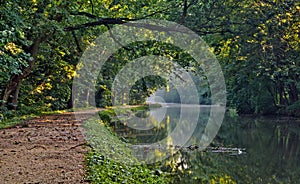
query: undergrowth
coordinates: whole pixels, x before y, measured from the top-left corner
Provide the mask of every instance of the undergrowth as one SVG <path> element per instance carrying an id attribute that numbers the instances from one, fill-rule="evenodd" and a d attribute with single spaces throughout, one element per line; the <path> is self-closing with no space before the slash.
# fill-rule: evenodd
<path id="1" fill-rule="evenodd" d="M 18 111 L 2 109 L 0 111 L 0 129 L 2 129 L 17 126 L 15 125 L 20 125 L 25 126 L 27 125 L 23 122 L 25 121 L 36 117 L 47 115 L 56 114 L 60 114 L 68 111 L 72 111 L 71 109 L 65 110 L 59 110 L 53 111 L 49 110 L 45 111 L 41 109 L 32 110 L 28 111 Z"/>
<path id="2" fill-rule="evenodd" d="M 86 131 L 87 140 L 89 145 L 93 148 L 86 156 L 86 164 L 87 168 L 86 175 L 86 180 L 92 183 L 105 183 L 109 184 L 114 183 L 157 183 L 161 184 L 165 183 L 169 183 L 169 178 L 167 174 L 159 172 L 153 167 L 139 163 L 137 159 L 132 154 L 128 144 L 122 141 L 109 129 L 106 126 L 102 121 L 94 117 L 90 119 L 85 123 L 84 127 Z"/>
<path id="3" fill-rule="evenodd" d="M 195 164 L 188 163 L 191 167 L 185 170 L 180 169 L 178 161 L 184 154 L 187 157 L 196 157 L 195 154 L 189 155 L 180 152 L 161 162 L 149 165 L 140 163 L 134 156 L 130 148 L 130 144 L 121 140 L 113 130 L 113 122 L 116 121 L 116 113 L 112 108 L 99 112 L 100 120 L 98 117 L 94 117 L 85 122 L 84 127 L 86 131 L 86 135 L 88 142 L 92 149 L 86 156 L 86 180 L 94 184 L 103 183 L 109 184 L 114 183 L 150 183 L 183 183 L 209 183 L 213 184 L 222 183 L 234 184 L 233 178 L 215 168 L 218 165 L 209 155 L 199 152 L 199 154 L 205 154 L 200 157 L 206 158 L 211 161 L 207 166 L 204 160 L 198 160 L 196 165 L 193 167 L 191 166 Z M 149 107 L 135 107 L 133 108 L 126 108 L 119 110 L 126 114 L 130 112 L 136 113 Z M 190 160 L 186 158 L 185 161 Z"/>

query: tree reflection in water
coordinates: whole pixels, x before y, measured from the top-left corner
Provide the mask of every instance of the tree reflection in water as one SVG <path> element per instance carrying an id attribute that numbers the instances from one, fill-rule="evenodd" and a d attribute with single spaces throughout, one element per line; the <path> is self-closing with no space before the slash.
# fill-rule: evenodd
<path id="1" fill-rule="evenodd" d="M 184 183 L 193 183 L 210 181 L 214 178 L 222 178 L 227 180 L 245 183 L 295 183 L 295 181 L 300 181 L 300 171 L 299 167 L 300 163 L 300 128 L 299 121 L 295 120 L 279 120 L 275 117 L 261 118 L 242 117 L 234 118 L 226 117 L 219 132 L 214 140 L 209 147 L 201 147 L 201 142 L 208 119 L 210 113 L 208 108 L 202 108 L 200 114 L 198 123 L 194 131 L 190 130 L 188 118 L 183 121 L 185 128 L 176 138 L 180 138 L 186 134 L 186 131 L 193 131 L 193 133 L 189 140 L 183 145 L 174 145 L 173 140 L 166 138 L 174 129 L 179 121 L 180 108 L 176 107 L 163 107 L 165 112 L 159 112 L 160 107 L 150 115 L 165 114 L 161 122 L 157 122 L 157 118 L 153 118 L 153 124 L 154 128 L 146 131 L 121 128 L 116 130 L 119 136 L 123 137 L 131 143 L 136 151 L 136 155 L 140 156 L 139 160 L 150 159 L 153 163 L 159 155 L 168 159 L 158 160 L 162 170 L 169 172 L 176 172 L 180 175 L 173 176 Z M 161 139 L 165 141 L 163 145 L 160 141 Z M 197 144 L 197 148 L 190 147 Z M 154 154 L 151 156 L 146 154 Z"/>

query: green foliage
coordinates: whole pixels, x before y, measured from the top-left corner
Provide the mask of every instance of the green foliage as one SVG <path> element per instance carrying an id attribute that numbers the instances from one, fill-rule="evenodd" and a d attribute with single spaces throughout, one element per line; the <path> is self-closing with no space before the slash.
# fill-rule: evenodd
<path id="1" fill-rule="evenodd" d="M 45 88 L 48 89 L 52 86 L 49 82 L 51 78 L 50 73 L 61 80 L 56 80 L 54 86 L 60 86 L 56 88 L 54 87 L 52 92 L 57 94 L 52 96 L 58 97 L 52 106 L 54 110 L 66 108 L 67 104 L 65 99 L 70 98 L 70 89 L 68 92 L 61 86 L 61 82 L 71 79 L 63 73 L 57 73 L 56 70 L 66 70 L 71 65 L 61 59 L 70 52 L 66 48 L 68 44 L 60 44 L 65 42 L 63 34 L 58 37 L 52 36 L 56 34 L 61 34 L 65 25 L 63 18 L 66 12 L 60 8 L 60 2 L 50 1 L 13 1 L 3 3 L 0 8 L 1 14 L 0 30 L 2 35 L 0 42 L 1 48 L 0 53 L 1 61 L 0 65 L 3 69 L 0 73 L 0 95 L 1 99 L 0 103 L 3 107 L 9 101 L 14 98 L 18 99 L 18 94 L 14 91 L 18 91 L 21 81 L 26 78 L 25 85 L 21 86 L 21 93 L 20 91 L 21 100 L 19 110 L 21 105 L 30 106 L 34 104 L 48 107 L 48 103 L 45 97 L 49 94 L 38 95 L 34 95 L 35 91 L 41 94 Z M 41 45 L 44 41 L 48 41 L 47 45 Z M 34 74 L 27 78 L 26 77 L 33 71 Z M 73 70 L 64 72 L 69 73 L 74 71 L 74 66 Z M 72 47 L 67 48 L 71 49 Z"/>
<path id="2" fill-rule="evenodd" d="M 26 120 L 26 119 L 40 115 L 41 115 L 46 112 L 50 112 L 52 110 L 48 107 L 43 105 L 45 104 L 40 102 L 39 103 L 35 103 L 35 105 L 29 106 L 20 105 L 20 110 L 14 111 L 10 110 L 5 107 L 4 106 L 0 107 L 0 124 L 2 128 L 6 128 L 12 126 L 22 123 L 22 121 Z"/>
<path id="3" fill-rule="evenodd" d="M 300 116 L 300 103 L 299 99 L 300 83 L 300 40 L 299 36 L 300 18 L 300 1 L 260 1 L 216 0 L 186 1 L 178 0 L 168 1 L 164 0 L 136 1 L 89 1 L 77 0 L 73 1 L 37 0 L 29 1 L 16 0 L 12 1 L 1 1 L 0 14 L 0 129 L 18 124 L 30 116 L 21 116 L 25 114 L 40 114 L 44 111 L 70 108 L 72 92 L 71 86 L 76 66 L 83 51 L 99 35 L 113 26 L 113 24 L 105 24 L 89 27 L 85 24 L 107 18 L 118 20 L 123 17 L 125 22 L 130 19 L 155 18 L 173 21 L 187 26 L 205 39 L 221 63 L 226 80 L 230 115 L 235 116 L 239 113 L 270 114 L 277 113 L 287 115 Z M 160 175 L 154 172 L 155 168 L 147 166 L 127 166 L 109 158 L 111 148 L 104 147 L 108 141 L 117 151 L 115 156 L 119 159 L 125 159 L 135 161 L 125 143 L 115 137 L 111 129 L 99 128 L 99 124 L 109 127 L 113 126 L 115 113 L 112 109 L 98 113 L 102 121 L 88 124 L 91 144 L 97 148 L 88 154 L 86 160 L 88 172 L 88 180 L 94 183 L 156 183 L 175 182 L 224 183 L 233 182 L 232 176 L 219 170 L 225 170 L 216 161 L 217 157 L 211 156 L 206 154 L 195 156 L 199 162 L 198 168 L 194 168 L 197 172 L 189 172 L 183 173 L 177 170 L 171 181 L 164 172 Z M 105 63 L 95 84 L 96 106 L 105 107 L 112 105 L 111 96 L 112 84 L 119 71 L 132 60 L 149 55 L 160 55 L 168 58 L 187 70 L 201 72 L 201 68 L 188 53 L 170 44 L 149 41 L 144 43 L 135 42 L 118 51 Z M 129 104 L 143 104 L 146 98 L 159 89 L 166 88 L 164 95 L 166 101 L 173 102 L 179 102 L 178 92 L 165 79 L 155 76 L 148 76 L 136 82 L 130 90 L 130 99 Z M 204 76 L 194 76 L 200 98 L 200 104 L 210 104 L 210 90 Z M 13 87 L 20 84 L 19 101 L 17 111 L 9 109 L 11 104 L 6 103 L 17 96 Z M 123 109 L 141 116 L 146 116 L 137 109 Z M 79 90 L 83 93 L 91 91 L 82 84 Z M 174 161 L 172 166 L 168 165 L 164 169 L 171 172 L 174 168 Z M 236 169 L 236 176 L 244 175 L 242 169 Z M 234 158 L 226 164 L 234 165 Z M 72 31 L 68 28 L 75 26 L 79 28 Z M 287 146 L 289 139 L 284 139 Z M 243 177 L 250 181 L 250 176 Z M 86 98 L 91 99 L 88 92 Z M 157 65 L 158 72 L 161 66 Z"/>
<path id="4" fill-rule="evenodd" d="M 99 117 L 105 125 L 110 126 L 112 126 L 112 118 L 116 116 L 116 115 L 113 109 L 109 109 L 101 111 L 97 114 L 99 114 Z"/>
<path id="5" fill-rule="evenodd" d="M 27 106 L 45 106 L 54 110 L 72 107 L 71 96 L 71 85 L 76 65 L 84 49 L 100 34 L 112 27 L 114 23 L 96 25 L 86 24 L 96 21 L 100 18 L 110 18 L 115 21 L 122 17 L 125 22 L 130 19 L 155 18 L 173 21 L 184 25 L 203 37 L 216 55 L 222 65 L 226 80 L 229 106 L 237 109 L 238 113 L 274 114 L 280 110 L 283 114 L 283 110 L 299 101 L 300 79 L 299 68 L 299 48 L 300 5 L 298 1 L 236 1 L 216 0 L 184 1 L 180 0 L 168 1 L 163 0 L 155 1 L 84 1 L 80 0 L 72 1 L 62 1 L 46 0 L 26 1 L 17 0 L 2 2 L 0 9 L 0 104 L 9 110 L 9 104 L 16 97 L 20 97 L 18 110 Z M 105 63 L 95 84 L 95 94 L 97 106 L 104 107 L 112 105 L 111 96 L 111 85 L 119 71 L 130 61 L 148 55 L 159 55 L 169 58 L 187 70 L 201 72 L 201 68 L 188 53 L 170 44 L 149 41 L 143 43 L 139 42 L 133 43 L 118 51 Z M 157 90 L 168 86 L 168 81 L 156 76 L 148 76 L 136 82 L 130 90 L 130 104 L 143 104 L 146 98 Z M 194 76 L 200 80 L 196 82 L 200 97 L 199 101 L 203 104 L 210 104 L 210 92 L 204 76 Z M 166 96 L 171 101 L 178 98 L 176 91 L 171 87 Z M 83 84 L 79 90 L 83 93 L 90 92 Z M 20 87 L 20 93 L 16 93 L 16 87 Z M 88 94 L 86 98 L 91 99 Z"/>
<path id="6" fill-rule="evenodd" d="M 0 74 L 0 94 L 2 93 L 6 83 L 9 81 L 11 75 L 18 74 L 22 74 L 22 68 L 28 66 L 28 62 L 33 59 L 29 53 L 24 50 L 30 43 L 25 37 L 24 31 L 26 27 L 22 15 L 10 10 L 14 4 L 7 2 L 5 7 L 1 5 L 0 10 L 0 19 L 1 17 L 0 26 L 0 69 L 1 67 Z"/>
<path id="7" fill-rule="evenodd" d="M 199 101 L 197 102 L 193 101 L 190 97 L 190 99 L 188 99 L 188 90 L 185 95 L 186 96 L 185 103 L 195 104 L 202 104 L 207 105 L 211 104 L 210 94 L 210 90 L 207 79 L 206 80 L 205 76 L 200 76 L 192 75 L 194 74 L 190 71 L 191 76 L 193 80 L 195 86 L 196 86 L 198 94 L 197 93 Z M 155 96 L 158 96 L 163 98 L 165 102 L 170 103 L 182 103 L 178 92 L 172 83 L 168 82 L 166 87 L 156 93 Z M 177 86 L 180 88 L 189 88 L 189 86 L 185 86 L 184 82 L 182 85 L 183 86 Z M 191 95 L 189 96 L 194 96 L 192 95 Z"/>
<path id="8" fill-rule="evenodd" d="M 291 105 L 287 107 L 288 114 L 296 116 L 300 116 L 300 100 Z"/>
<path id="9" fill-rule="evenodd" d="M 90 118 L 84 125 L 87 133 L 88 143 L 94 148 L 86 156 L 87 174 L 86 179 L 93 183 L 167 183 L 168 179 L 166 174 L 159 175 L 154 172 L 153 168 L 145 165 L 141 165 L 133 155 L 127 143 L 123 142 L 117 138 L 113 132 L 105 126 L 105 120 L 98 121 L 96 118 Z M 109 116 L 115 113 L 109 109 L 105 113 L 101 113 L 100 117 L 104 117 L 110 119 Z"/>
<path id="10" fill-rule="evenodd" d="M 13 127 L 17 125 L 24 127 L 26 127 L 28 126 L 26 122 L 26 120 L 27 120 L 40 116 L 52 114 L 58 114 L 66 112 L 65 110 L 61 111 L 54 111 L 47 109 L 41 109 L 40 106 L 36 107 L 37 108 L 30 107 L 25 108 L 21 111 L 10 111 L 6 109 L 3 106 L 0 110 L 0 129 L 8 128 Z"/>
<path id="11" fill-rule="evenodd" d="M 282 106 L 287 106 L 296 102 L 299 98 L 299 87 L 296 86 L 299 81 L 299 58 L 299 42 L 298 31 L 294 28 L 299 26 L 299 2 L 295 1 L 285 1 L 281 3 L 276 2 L 264 1 L 257 3 L 250 1 L 244 1 L 239 3 L 240 8 L 233 10 L 229 15 L 237 24 L 229 25 L 231 32 L 226 36 L 209 36 L 209 42 L 215 47 L 215 52 L 223 65 L 227 84 L 229 102 L 237 108 L 240 113 L 274 114 Z M 241 21 L 246 24 L 240 26 Z"/>
<path id="12" fill-rule="evenodd" d="M 238 117 L 238 114 L 236 109 L 234 108 L 228 108 L 227 112 L 226 110 L 226 115 L 228 115 L 230 117 Z"/>
<path id="13" fill-rule="evenodd" d="M 125 114 L 130 115 L 128 114 L 134 113 L 137 117 L 139 113 L 142 112 L 142 113 L 149 110 L 149 106 L 147 105 L 138 105 L 140 106 L 128 107 L 118 107 L 108 108 L 105 110 L 99 111 L 98 115 L 101 120 L 101 121 L 106 127 L 113 128 L 115 122 L 119 122 L 119 120 L 117 116 L 116 111 L 120 114 Z M 155 106 L 151 107 L 154 108 Z"/>
<path id="14" fill-rule="evenodd" d="M 143 111 L 148 111 L 149 110 L 149 106 L 147 105 L 140 105 L 138 106 L 130 107 L 130 110 L 134 112 Z M 160 107 L 159 105 L 158 107 Z"/>
<path id="15" fill-rule="evenodd" d="M 195 70 L 199 69 L 199 67 L 193 58 L 184 51 L 170 44 L 157 42 L 158 41 L 149 41 L 144 43 L 142 42 L 135 42 L 131 44 L 126 46 L 127 50 L 126 48 L 121 49 L 110 58 L 102 67 L 100 73 L 97 80 L 96 89 L 96 98 L 97 106 L 103 107 L 104 106 L 111 105 L 111 92 L 112 84 L 115 78 L 122 68 L 131 61 L 138 58 L 145 56 L 152 55 L 163 56 L 177 63 L 182 67 L 187 69 L 192 68 Z M 162 77 L 151 75 L 138 80 L 132 86 L 130 90 L 129 98 L 129 104 L 143 104 L 147 98 L 152 94 L 158 89 L 166 86 L 168 81 Z M 172 68 L 168 63 L 164 64 L 157 62 L 154 67 L 156 72 L 160 73 L 164 72 L 168 73 L 172 73 Z M 162 68 L 169 68 L 169 71 L 162 71 L 161 67 Z M 133 74 L 142 72 L 144 71 L 131 71 Z M 130 80 L 130 76 L 129 77 L 121 80 Z M 124 97 L 122 101 L 127 101 Z M 120 93 L 119 96 L 123 96 Z"/>
<path id="16" fill-rule="evenodd" d="M 23 122 L 26 120 L 36 117 L 35 115 L 25 115 L 23 116 L 11 117 L 8 119 L 3 119 L 1 120 L 0 118 L 0 129 L 3 129 L 13 127 L 17 125 L 23 126 L 23 127 L 27 126 L 27 124 Z M 1 119 L 1 115 L 0 113 L 0 117 Z"/>
<path id="17" fill-rule="evenodd" d="M 184 151 L 176 153 L 165 160 L 151 165 L 141 165 L 132 154 L 128 143 L 123 142 L 123 140 L 116 137 L 116 133 L 111 131 L 111 128 L 106 125 L 113 121 L 115 114 L 113 109 L 103 111 L 99 112 L 101 120 L 100 122 L 93 118 L 87 121 L 84 125 L 87 131 L 88 143 L 93 147 L 93 151 L 88 154 L 86 158 L 87 170 L 87 179 L 93 183 L 120 183 L 124 182 L 131 183 L 210 183 L 235 183 L 233 177 L 220 170 L 219 161 L 220 161 L 219 156 L 209 153 L 200 152 L 188 153 Z M 120 109 L 125 112 L 129 110 L 137 113 L 148 108 L 147 106 L 142 106 L 138 107 Z M 187 169 L 183 170 L 179 167 L 178 162 L 180 158 L 191 167 Z"/>
<path id="18" fill-rule="evenodd" d="M 300 117 L 300 101 L 298 101 L 289 106 L 280 108 L 279 110 L 279 114 L 284 115 L 295 116 Z"/>
<path id="19" fill-rule="evenodd" d="M 159 184 L 168 183 L 168 177 L 164 174 L 157 174 L 155 171 L 144 165 L 136 166 L 132 166 L 120 163 L 113 160 L 105 157 L 99 152 L 90 152 L 86 157 L 87 171 L 87 175 L 86 179 L 92 183 L 105 183 L 109 184 L 114 183 L 148 183 L 150 184 L 155 183 Z"/>

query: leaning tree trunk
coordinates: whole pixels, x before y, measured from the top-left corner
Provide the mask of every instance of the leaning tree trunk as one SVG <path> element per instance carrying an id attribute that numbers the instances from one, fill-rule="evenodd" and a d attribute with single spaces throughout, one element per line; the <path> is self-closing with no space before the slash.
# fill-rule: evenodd
<path id="1" fill-rule="evenodd" d="M 36 59 L 39 49 L 40 45 L 42 42 L 47 40 L 50 36 L 51 35 L 44 35 L 35 39 L 33 43 L 27 50 L 28 54 L 29 52 L 33 58 L 28 64 L 28 67 L 24 68 L 23 67 L 22 74 L 14 75 L 11 76 L 9 81 L 5 87 L 4 91 L 1 95 L 1 102 L 0 106 L 3 107 L 5 106 L 10 108 L 16 110 L 16 109 L 18 105 L 18 101 L 20 86 L 22 82 L 22 80 L 28 76 L 34 68 Z"/>
<path id="2" fill-rule="evenodd" d="M 16 109 L 18 102 L 18 97 L 20 86 L 22 80 L 22 76 L 20 75 L 13 75 L 10 79 L 10 80 L 7 84 L 4 91 L 1 99 L 2 101 L 1 106 L 7 106 L 9 105 L 11 109 L 16 110 Z"/>

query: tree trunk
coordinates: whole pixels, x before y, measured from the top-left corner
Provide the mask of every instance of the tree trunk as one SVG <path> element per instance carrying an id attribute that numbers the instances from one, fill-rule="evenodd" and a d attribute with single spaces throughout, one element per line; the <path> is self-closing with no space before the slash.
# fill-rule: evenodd
<path id="1" fill-rule="evenodd" d="M 27 52 L 29 52 L 33 58 L 32 60 L 28 62 L 28 67 L 24 68 L 23 67 L 22 74 L 14 75 L 12 75 L 3 92 L 1 95 L 1 102 L 0 106 L 2 107 L 7 106 L 7 108 L 10 103 L 12 105 L 12 109 L 17 109 L 19 93 L 20 87 L 22 80 L 28 76 L 34 68 L 35 64 L 35 62 L 39 49 L 40 45 L 42 42 L 47 40 L 52 34 L 48 34 L 50 35 L 44 35 L 39 37 L 35 39 L 33 43 L 27 50 Z"/>
<path id="2" fill-rule="evenodd" d="M 9 104 L 13 105 L 11 106 L 15 106 L 17 105 L 17 101 L 19 92 L 19 86 L 21 82 L 22 79 L 20 75 L 13 75 L 10 80 L 7 84 L 5 88 L 2 96 L 1 97 L 2 102 L 1 104 L 2 108 L 3 106 L 7 106 Z M 16 107 L 12 108 L 15 109 L 16 109 Z"/>
<path id="3" fill-rule="evenodd" d="M 289 90 L 288 88 L 289 100 L 290 104 L 292 104 L 299 100 L 297 87 L 296 87 L 295 83 L 291 83 L 293 84 L 289 84 L 289 88 L 288 86 Z"/>
<path id="4" fill-rule="evenodd" d="M 278 90 L 279 96 L 279 104 L 282 106 L 286 106 L 287 104 L 285 97 L 284 90 L 284 89 L 280 83 L 279 86 Z"/>
<path id="5" fill-rule="evenodd" d="M 20 87 L 21 79 L 17 84 L 16 88 L 13 95 L 12 102 L 13 107 L 11 108 L 14 110 L 16 110 L 18 106 L 18 100 Z"/>
<path id="6" fill-rule="evenodd" d="M 69 101 L 68 99 L 68 104 L 67 108 L 70 109 L 74 107 L 74 96 L 72 86 L 71 87 L 71 93 Z"/>

